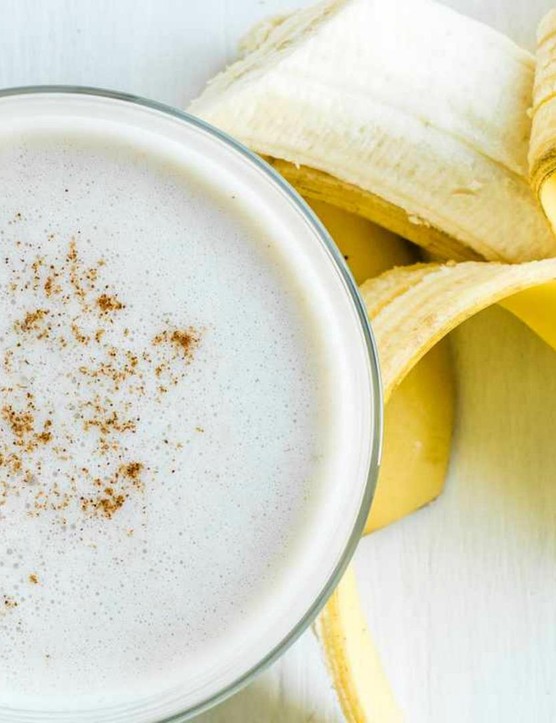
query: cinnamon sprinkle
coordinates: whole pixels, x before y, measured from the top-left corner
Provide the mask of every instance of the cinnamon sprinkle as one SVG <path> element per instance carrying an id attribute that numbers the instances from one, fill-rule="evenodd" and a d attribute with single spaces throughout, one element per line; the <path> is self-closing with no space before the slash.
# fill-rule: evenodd
<path id="1" fill-rule="evenodd" d="M 80 256 L 79 233 L 67 242 L 48 233 L 48 256 L 38 255 L 26 261 L 23 247 L 32 248 L 29 242 L 14 240 L 12 256 L 7 252 L 5 262 L 11 276 L 4 288 L 15 297 L 29 299 L 31 308 L 13 325 L 14 343 L 4 348 L 1 360 L 4 386 L 0 386 L 0 506 L 26 494 L 28 513 L 32 518 L 48 511 L 59 514 L 60 523 L 66 525 L 70 509 L 88 518 L 111 520 L 133 496 L 142 493 L 152 472 L 146 459 L 138 459 L 132 441 L 141 424 L 140 410 L 146 402 L 157 402 L 183 379 L 201 341 L 201 332 L 193 326 L 175 326 L 167 324 L 143 347 L 134 346 L 134 335 L 124 298 L 101 279 L 105 259 L 86 265 Z M 45 405 L 32 381 L 32 370 L 27 353 L 30 345 L 43 345 L 43 355 L 56 354 L 61 360 L 60 372 L 71 387 L 73 418 L 60 418 L 55 409 Z M 95 448 L 90 468 L 78 467 L 74 461 L 74 448 L 81 443 Z M 43 465 L 47 460 L 57 466 L 57 477 L 45 478 Z M 34 572 L 28 581 L 38 585 L 38 578 Z M 76 343 L 80 361 L 75 362 Z"/>
<path id="2" fill-rule="evenodd" d="M 126 306 L 114 295 L 112 296 L 104 293 L 100 296 L 99 296 L 96 303 L 100 310 L 102 314 L 108 314 L 106 313 L 122 310 Z"/>
<path id="3" fill-rule="evenodd" d="M 28 412 L 18 412 L 10 405 L 2 407 L 2 416 L 5 421 L 7 421 L 14 437 L 20 442 L 25 436 L 25 435 L 33 432 L 33 416 Z"/>
<path id="4" fill-rule="evenodd" d="M 22 322 L 16 322 L 16 325 L 24 332 L 28 332 L 37 329 L 40 323 L 43 319 L 49 312 L 44 309 L 37 309 L 31 312 L 27 312 Z"/>
<path id="5" fill-rule="evenodd" d="M 154 345 L 158 346 L 164 343 L 168 343 L 174 346 L 175 349 L 180 352 L 187 361 L 191 361 L 195 350 L 200 340 L 200 336 L 198 331 L 192 327 L 184 329 L 175 329 L 171 331 L 166 330 L 155 336 L 153 341 Z"/>

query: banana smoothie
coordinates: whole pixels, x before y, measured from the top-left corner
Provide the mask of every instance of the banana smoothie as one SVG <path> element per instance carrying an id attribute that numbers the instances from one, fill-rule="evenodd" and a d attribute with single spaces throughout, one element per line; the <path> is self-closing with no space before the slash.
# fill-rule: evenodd
<path id="1" fill-rule="evenodd" d="M 0 720 L 18 720 L 19 711 L 54 711 L 60 720 L 79 720 L 80 711 L 97 710 L 91 720 L 113 720 L 105 711 L 163 698 L 161 713 L 174 713 L 179 690 L 190 704 L 258 661 L 307 609 L 327 574 L 322 546 L 344 546 L 363 493 L 370 424 L 367 411 L 357 412 L 357 391 L 369 384 L 354 325 L 330 292 L 338 279 L 311 271 L 307 247 L 288 234 L 250 185 L 199 152 L 182 152 L 161 133 L 142 131 L 128 121 L 99 123 L 83 114 L 73 119 L 70 102 L 43 121 L 27 122 L 25 108 L 17 128 L 0 123 L 0 302 Z M 351 380 L 341 381 L 352 354 L 361 358 Z M 350 492 L 346 480 L 355 476 L 361 481 Z"/>

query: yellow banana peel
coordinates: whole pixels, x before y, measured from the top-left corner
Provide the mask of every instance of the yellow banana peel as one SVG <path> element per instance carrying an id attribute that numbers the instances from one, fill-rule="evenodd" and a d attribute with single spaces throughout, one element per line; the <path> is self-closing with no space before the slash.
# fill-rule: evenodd
<path id="1" fill-rule="evenodd" d="M 479 258 L 507 262 L 522 262 L 556 255 L 556 241 L 532 194 L 527 177 L 527 155 L 530 124 L 528 113 L 535 72 L 534 57 L 503 35 L 438 3 L 425 0 L 387 2 L 383 0 L 326 0 L 258 26 L 243 44 L 246 54 L 213 79 L 189 110 L 229 133 L 266 158 L 305 195 L 328 202 L 368 218 L 426 248 L 434 255 L 457 260 Z"/>
<path id="2" fill-rule="evenodd" d="M 516 316 L 556 351 L 556 260 L 512 266 L 496 264 L 469 263 L 444 265 L 424 264 L 392 270 L 363 284 L 362 291 L 376 335 L 382 367 L 386 403 L 386 420 L 414 376 L 427 368 L 424 364 L 439 347 L 438 342 L 455 327 L 482 309 L 497 302 Z M 350 569 L 337 588 L 316 623 L 315 628 L 346 720 L 355 723 L 398 723 L 402 718 L 366 626 L 358 597 L 354 570 Z M 540 44 L 530 157 L 532 183 L 551 226 L 556 229 L 556 82 L 556 10 L 543 21 L 539 32 Z M 401 465 L 389 465 L 394 479 L 387 477 L 387 468 L 382 469 L 374 511 L 383 513 L 393 502 L 395 486 L 400 484 Z M 402 438 L 404 414 L 399 416 L 394 436 L 401 442 L 394 459 L 410 459 L 410 443 Z M 304 188 L 299 179 L 308 176 L 293 165 L 289 176 Z M 335 199 L 339 206 L 362 212 L 351 197 L 350 201 Z M 428 403 L 434 403 L 437 395 L 429 394 Z M 280 162 L 280 170 L 288 172 L 287 164 Z M 389 436 L 385 437 L 385 462 Z M 419 383 L 418 390 L 426 389 L 426 384 Z M 389 488 L 383 500 L 378 496 Z M 428 430 L 435 428 L 429 421 Z"/>
<path id="3" fill-rule="evenodd" d="M 347 721 L 362 723 L 401 723 L 403 716 L 398 707 L 379 658 L 367 628 L 357 589 L 356 576 L 353 568 L 349 568 L 339 585 L 315 623 L 315 631 L 325 653 L 327 665 L 338 695 L 341 707 Z"/>

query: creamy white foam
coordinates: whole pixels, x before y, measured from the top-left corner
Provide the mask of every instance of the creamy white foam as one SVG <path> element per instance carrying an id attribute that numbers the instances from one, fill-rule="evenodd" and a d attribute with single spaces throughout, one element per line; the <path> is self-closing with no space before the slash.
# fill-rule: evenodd
<path id="1" fill-rule="evenodd" d="M 58 129 L 45 125 L 0 135 L 0 248 L 0 361 L 2 365 L 0 407 L 0 709 L 47 709 L 68 711 L 148 699 L 180 686 L 187 692 L 219 678 L 221 661 L 233 662 L 249 644 L 279 628 L 293 596 L 302 607 L 300 579 L 320 533 L 345 535 L 339 526 L 336 477 L 350 451 L 336 425 L 349 413 L 337 378 L 343 363 L 326 331 L 323 305 L 279 232 L 240 185 L 199 158 L 181 159 L 131 132 Z"/>

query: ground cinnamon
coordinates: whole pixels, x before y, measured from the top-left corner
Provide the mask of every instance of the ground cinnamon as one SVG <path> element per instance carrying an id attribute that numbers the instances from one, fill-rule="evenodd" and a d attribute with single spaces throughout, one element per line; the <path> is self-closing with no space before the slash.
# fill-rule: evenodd
<path id="1" fill-rule="evenodd" d="M 72 509 L 89 518 L 111 520 L 133 495 L 142 494 L 151 472 L 146 449 L 139 458 L 132 441 L 142 422 L 138 408 L 150 388 L 162 396 L 183 379 L 201 341 L 201 332 L 193 326 L 166 326 L 143 348 L 133 348 L 133 330 L 126 315 L 127 305 L 120 293 L 103 282 L 103 258 L 88 266 L 81 257 L 79 234 L 65 243 L 50 232 L 47 237 L 50 259 L 38 254 L 26 261 L 26 242 L 14 240 L 14 253 L 6 256 L 5 263 L 11 275 L 6 288 L 16 299 L 20 293 L 32 298 L 32 307 L 13 325 L 14 343 L 4 348 L 1 361 L 7 383 L 0 387 L 0 506 L 24 494 L 29 498 L 29 515 L 59 512 L 64 522 Z M 45 408 L 36 392 L 27 390 L 22 373 L 29 365 L 27 352 L 43 348 L 43 355 L 55 354 L 73 362 L 65 371 L 65 379 L 72 383 L 73 419 L 61 418 L 57 409 Z M 95 446 L 94 470 L 78 466 L 72 451 L 84 439 Z M 58 477 L 50 479 L 43 472 L 46 459 L 58 462 Z M 84 361 L 75 365 L 76 355 L 69 354 L 77 346 Z M 29 576 L 30 583 L 38 583 L 34 574 Z"/>

